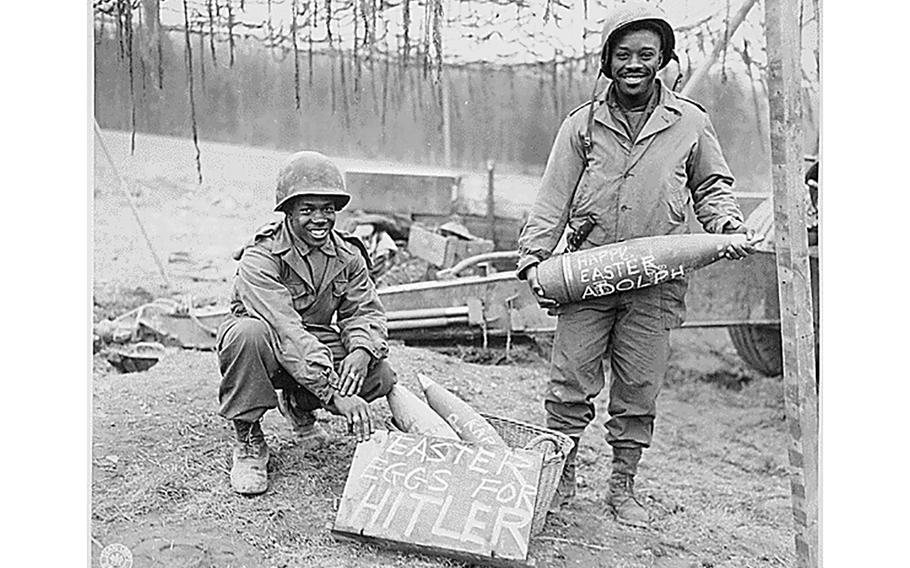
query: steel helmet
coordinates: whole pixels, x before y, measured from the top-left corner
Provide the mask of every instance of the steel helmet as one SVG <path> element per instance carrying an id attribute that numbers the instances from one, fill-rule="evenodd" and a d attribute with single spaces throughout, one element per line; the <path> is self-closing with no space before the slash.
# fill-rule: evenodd
<path id="1" fill-rule="evenodd" d="M 655 4 L 637 0 L 630 0 L 616 6 L 605 18 L 601 46 L 601 71 L 607 78 L 612 78 L 609 62 L 609 46 L 615 35 L 631 24 L 638 22 L 646 22 L 653 23 L 660 33 L 662 54 L 661 69 L 667 65 L 671 59 L 677 59 L 675 52 L 675 39 L 673 29 L 663 11 Z"/>
<path id="2" fill-rule="evenodd" d="M 336 203 L 336 208 L 340 210 L 349 203 L 351 196 L 346 190 L 343 175 L 337 166 L 323 154 L 312 151 L 302 151 L 292 155 L 279 172 L 277 179 L 275 211 L 282 211 L 285 205 L 292 199 L 298 196 L 307 195 L 333 198 Z"/>

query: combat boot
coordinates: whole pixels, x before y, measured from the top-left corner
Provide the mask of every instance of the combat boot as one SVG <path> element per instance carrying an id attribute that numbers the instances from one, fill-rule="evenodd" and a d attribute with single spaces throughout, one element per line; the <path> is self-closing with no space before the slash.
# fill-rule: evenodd
<path id="1" fill-rule="evenodd" d="M 609 482 L 608 507 L 617 522 L 630 526 L 646 528 L 650 522 L 650 515 L 634 493 L 634 478 L 642 452 L 641 448 L 628 449 L 613 447 L 613 469 Z"/>
<path id="2" fill-rule="evenodd" d="M 269 449 L 265 441 L 259 422 L 249 422 L 238 420 L 233 420 L 236 436 L 236 441 L 233 451 L 232 466 L 230 474 L 231 486 L 235 492 L 246 495 L 254 495 L 264 493 L 268 487 L 267 465 L 269 458 Z"/>
<path id="3" fill-rule="evenodd" d="M 580 437 L 570 437 L 574 445 L 567 456 L 564 467 L 555 492 L 549 508 L 550 511 L 556 511 L 570 502 L 576 496 L 576 458 L 580 441 Z"/>
<path id="4" fill-rule="evenodd" d="M 330 439 L 329 434 L 319 425 L 313 412 L 301 409 L 295 390 L 289 389 L 283 389 L 279 392 L 278 401 L 279 410 L 289 423 L 298 441 L 308 446 L 321 443 Z"/>
<path id="5" fill-rule="evenodd" d="M 608 505 L 616 521 L 626 525 L 643 528 L 649 527 L 650 517 L 648 512 L 634 494 L 634 476 L 628 473 L 614 472 L 611 476 L 609 482 L 609 490 Z"/>

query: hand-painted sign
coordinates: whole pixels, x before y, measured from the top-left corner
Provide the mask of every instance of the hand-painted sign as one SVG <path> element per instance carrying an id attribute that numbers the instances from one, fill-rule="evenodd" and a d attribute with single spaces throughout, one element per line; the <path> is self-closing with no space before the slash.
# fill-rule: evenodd
<path id="1" fill-rule="evenodd" d="M 482 445 L 455 440 L 379 430 L 368 442 L 360 443 L 356 449 L 333 529 L 335 535 L 359 538 L 496 565 L 507 565 L 526 561 L 542 463 L 541 453 L 501 446 Z"/>

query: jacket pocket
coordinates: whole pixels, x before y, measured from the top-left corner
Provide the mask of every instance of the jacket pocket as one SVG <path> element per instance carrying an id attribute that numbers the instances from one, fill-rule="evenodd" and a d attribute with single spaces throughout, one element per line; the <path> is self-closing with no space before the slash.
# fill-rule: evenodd
<path id="1" fill-rule="evenodd" d="M 296 311 L 300 312 L 304 311 L 314 303 L 315 295 L 306 285 L 301 283 L 300 285 L 289 285 L 288 288 L 291 294 L 293 307 Z"/>
<path id="2" fill-rule="evenodd" d="M 688 286 L 688 281 L 686 277 L 674 279 L 659 285 L 660 291 L 660 300 L 663 323 L 666 329 L 672 329 L 680 327 L 685 320 L 686 312 L 686 306 L 685 297 Z"/>
<path id="3" fill-rule="evenodd" d="M 349 281 L 345 278 L 340 278 L 332 281 L 332 290 L 333 296 L 337 299 L 343 297 L 347 293 L 349 285 Z"/>
<path id="4" fill-rule="evenodd" d="M 685 169 L 684 164 L 679 164 L 668 178 L 665 187 L 665 198 L 668 210 L 668 219 L 672 225 L 684 224 L 686 220 L 689 204 L 690 196 L 687 185 L 688 178 Z"/>

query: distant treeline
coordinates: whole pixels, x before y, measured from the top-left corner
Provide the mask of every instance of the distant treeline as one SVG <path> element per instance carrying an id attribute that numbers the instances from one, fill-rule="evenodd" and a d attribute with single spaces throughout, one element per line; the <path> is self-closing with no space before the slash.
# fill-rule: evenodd
<path id="1" fill-rule="evenodd" d="M 353 58 L 350 53 L 298 53 L 296 71 L 293 54 L 238 40 L 232 67 L 221 52 L 214 62 L 209 47 L 197 34 L 192 41 L 195 105 L 200 139 L 291 150 L 310 148 L 333 154 L 444 166 L 442 84 L 435 84 L 422 66 L 377 59 Z M 594 78 L 594 66 L 571 64 L 508 68 L 495 67 L 448 68 L 443 76 L 450 94 L 452 166 L 478 170 L 490 159 L 513 170 L 541 172 L 559 123 L 570 110 L 589 98 Z M 162 66 L 136 52 L 133 58 L 133 101 L 131 105 L 129 57 L 112 31 L 96 28 L 94 46 L 95 114 L 102 127 L 129 130 L 134 120 L 137 132 L 188 137 L 191 131 L 184 35 L 164 34 L 161 48 Z M 711 79 L 695 95 L 709 110 L 731 166 L 745 190 L 767 190 L 769 159 L 767 136 L 767 97 L 760 83 Z M 295 74 L 299 88 L 299 110 L 295 84 Z"/>

